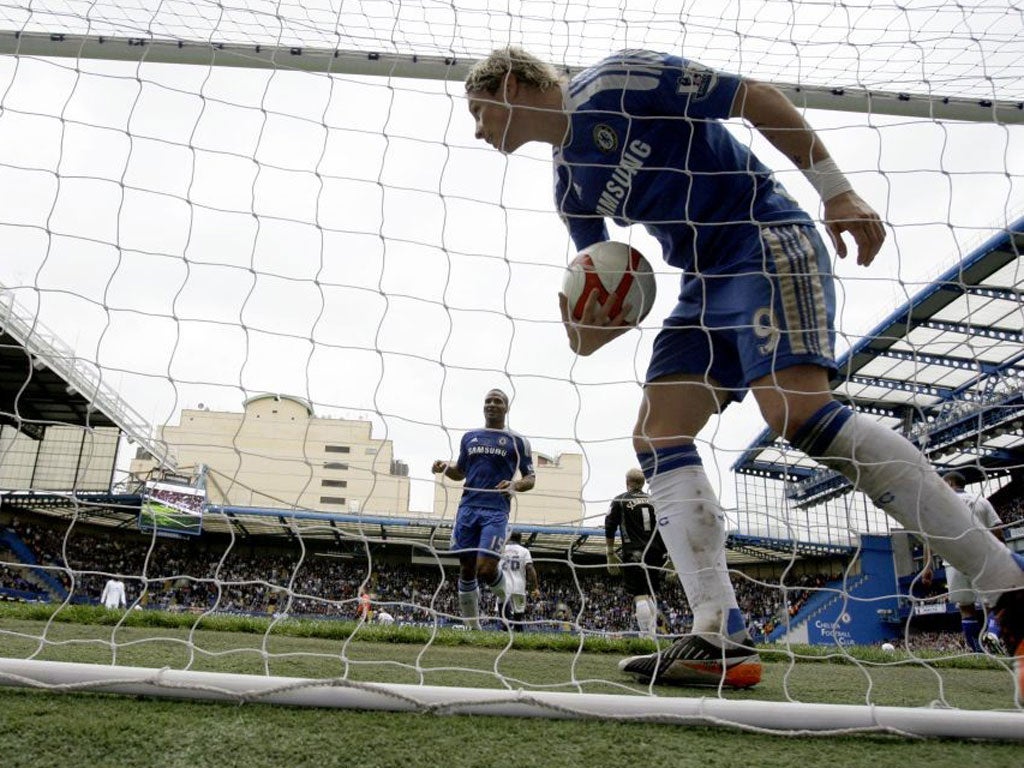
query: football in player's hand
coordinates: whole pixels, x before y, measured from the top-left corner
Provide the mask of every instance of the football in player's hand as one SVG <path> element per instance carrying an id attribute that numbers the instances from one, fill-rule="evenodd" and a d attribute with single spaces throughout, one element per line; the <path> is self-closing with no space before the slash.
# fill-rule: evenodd
<path id="1" fill-rule="evenodd" d="M 591 293 L 596 291 L 598 300 L 602 303 L 614 295 L 614 301 L 608 313 L 614 318 L 625 306 L 627 310 L 624 320 L 627 325 L 636 325 L 644 319 L 653 306 L 656 290 L 656 281 L 651 265 L 641 253 L 627 244 L 614 241 L 603 241 L 590 246 L 579 253 L 567 267 L 563 280 L 562 291 L 568 299 L 569 312 L 574 320 L 581 321 L 584 306 Z"/>

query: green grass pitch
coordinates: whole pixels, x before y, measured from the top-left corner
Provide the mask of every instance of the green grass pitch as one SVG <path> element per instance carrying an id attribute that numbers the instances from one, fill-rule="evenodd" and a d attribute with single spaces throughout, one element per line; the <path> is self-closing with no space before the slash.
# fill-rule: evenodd
<path id="1" fill-rule="evenodd" d="M 839 766 L 1020 766 L 1020 744 L 909 740 L 883 735 L 788 737 L 721 729 L 663 724 L 370 712 L 292 708 L 254 703 L 223 704 L 0 688 L 0 751 L 7 766 L 49 766 L 59 761 L 78 766 L 318 766 L 326 765 L 473 768 L 514 762 L 521 766 L 798 766 L 802 763 Z M 632 682 L 615 668 L 618 656 L 643 650 L 641 641 L 581 639 L 568 635 L 529 635 L 513 638 L 502 632 L 473 633 L 307 621 L 211 617 L 140 611 L 123 614 L 92 607 L 0 606 L 0 656 L 134 666 L 397 683 L 651 695 L 651 689 Z M 938 701 L 966 709 L 1007 709 L 1010 680 L 1005 670 L 985 659 L 963 658 L 930 665 L 919 659 L 856 648 L 847 659 L 813 648 L 765 649 L 766 680 L 754 690 L 723 694 L 735 699 L 892 705 L 929 706 Z M 658 695 L 715 696 L 715 690 L 657 689 Z"/>

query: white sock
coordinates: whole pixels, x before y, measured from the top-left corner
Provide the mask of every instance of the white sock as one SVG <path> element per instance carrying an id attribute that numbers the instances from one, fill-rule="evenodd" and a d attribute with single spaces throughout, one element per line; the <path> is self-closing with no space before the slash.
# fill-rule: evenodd
<path id="1" fill-rule="evenodd" d="M 738 607 L 726 564 L 725 549 L 726 534 L 722 509 L 701 465 L 688 465 L 653 475 L 648 482 L 659 522 L 659 532 L 673 563 L 694 616 L 693 632 L 746 636 L 745 628 L 730 627 L 730 612 L 739 615 Z"/>
<path id="2" fill-rule="evenodd" d="M 499 603 L 503 603 L 507 596 L 506 581 L 503 571 L 499 568 L 496 579 L 493 583 L 488 584 L 488 586 L 493 593 L 499 598 Z"/>
<path id="3" fill-rule="evenodd" d="M 960 571 L 972 577 L 977 588 L 996 592 L 1024 586 L 1024 573 L 1013 558 L 1009 549 L 974 519 L 964 502 L 940 477 L 921 452 L 902 436 L 864 415 L 854 413 L 838 432 L 822 456 L 813 457 L 839 472 L 909 531 L 924 533 L 933 549 Z"/>
<path id="4" fill-rule="evenodd" d="M 480 629 L 479 616 L 479 588 L 468 591 L 458 591 L 458 601 L 461 615 L 468 626 L 473 629 Z"/>
<path id="5" fill-rule="evenodd" d="M 650 596 L 644 595 L 635 597 L 635 614 L 639 630 L 642 636 L 654 639 L 657 634 L 657 609 L 655 600 Z"/>

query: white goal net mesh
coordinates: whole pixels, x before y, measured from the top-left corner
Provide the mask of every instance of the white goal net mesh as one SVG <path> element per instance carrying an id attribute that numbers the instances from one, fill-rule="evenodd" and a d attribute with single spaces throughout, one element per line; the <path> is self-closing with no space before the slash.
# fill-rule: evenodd
<path id="1" fill-rule="evenodd" d="M 779 85 L 802 108 L 860 194 L 883 216 L 890 238 L 871 270 L 836 260 L 839 353 L 855 348 L 878 322 L 1020 219 L 1024 197 L 1024 19 L 1014 3 L 752 2 L 508 3 L 246 2 L 236 6 L 204 2 L 33 2 L 0 8 L 0 320 L 4 395 L 0 416 L 0 645 L 0 658 L 412 686 L 389 694 L 428 710 L 415 686 L 471 687 L 596 695 L 672 694 L 620 675 L 615 656 L 653 647 L 638 636 L 633 600 L 605 568 L 604 515 L 636 460 L 630 440 L 652 341 L 678 293 L 679 273 L 661 263 L 659 244 L 637 227 L 611 233 L 645 253 L 657 271 L 658 303 L 643 325 L 591 358 L 575 357 L 566 346 L 555 297 L 574 249 L 552 205 L 550 156 L 535 144 L 507 157 L 476 141 L 461 82 L 469 65 L 497 47 L 515 43 L 570 72 L 621 48 L 649 48 Z M 764 702 L 833 701 L 836 675 L 849 687 L 839 703 L 924 707 L 938 702 L 990 714 L 1015 707 L 1009 662 L 963 647 L 954 611 L 928 619 L 942 589 L 924 595 L 912 577 L 922 552 L 865 499 L 853 493 L 816 506 L 795 505 L 780 481 L 738 479 L 730 469 L 764 427 L 750 397 L 698 435 L 699 452 L 733 527 L 729 563 L 741 608 L 765 651 L 766 682 L 742 696 Z M 484 589 L 485 632 L 472 641 L 460 622 L 449 537 L 460 489 L 430 472 L 433 460 L 455 458 L 463 432 L 482 426 L 483 396 L 493 386 L 511 394 L 509 425 L 531 441 L 539 482 L 514 504 L 511 522 L 532 551 L 541 593 L 529 599 L 524 632 L 509 632 Z M 987 290 L 1002 314 L 965 320 L 997 331 L 969 348 L 977 359 L 1001 343 L 999 370 L 979 364 L 1011 409 L 999 436 L 1006 460 L 992 473 L 975 460 L 974 490 L 997 498 L 1012 540 L 1021 516 L 1019 361 L 1022 267 L 1011 257 Z M 931 357 L 971 355 L 919 338 L 905 357 L 903 415 L 965 385 L 963 379 L 924 380 Z M 729 129 L 752 147 L 812 217 L 821 205 L 802 174 L 748 125 L 734 120 Z M 677 583 L 657 595 L 665 638 L 686 633 L 693 618 Z M 862 534 L 875 535 L 894 565 L 887 588 L 862 596 L 869 559 Z M 862 647 L 843 626 L 857 600 L 882 632 Z M 906 722 L 839 720 L 827 728 L 916 730 Z M 21 685 L 32 673 L 19 667 L 0 678 Z M 822 679 L 824 654 L 844 660 Z M 1005 251 L 1020 256 L 1020 237 L 1010 233 Z M 747 723 L 727 710 L 715 722 Z"/>

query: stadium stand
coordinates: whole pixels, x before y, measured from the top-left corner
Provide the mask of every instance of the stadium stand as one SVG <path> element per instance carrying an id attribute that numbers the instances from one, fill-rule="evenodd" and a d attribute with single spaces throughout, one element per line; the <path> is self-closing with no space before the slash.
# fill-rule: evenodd
<path id="1" fill-rule="evenodd" d="M 370 589 L 376 606 L 386 606 L 398 622 L 432 622 L 435 613 L 443 624 L 457 615 L 453 585 L 455 570 L 409 564 L 409 552 L 402 546 L 377 545 L 372 561 L 355 557 L 343 558 L 330 551 L 311 551 L 300 564 L 296 550 L 266 539 L 231 545 L 229 540 L 217 536 L 200 541 L 154 538 L 130 531 L 114 532 L 77 525 L 70 533 L 49 526 L 47 517 L 27 521 L 12 517 L 0 531 L 0 540 L 21 557 L 1 563 L 2 593 L 28 593 L 37 600 L 63 599 L 70 591 L 73 601 L 95 603 L 108 575 L 120 575 L 126 582 L 129 600 L 145 607 L 185 611 L 216 611 L 259 614 L 287 611 L 290 615 L 356 619 L 359 595 L 364 587 Z M 544 585 L 543 599 L 531 603 L 527 617 L 535 629 L 558 628 L 567 623 L 591 631 L 626 632 L 634 630 L 630 599 L 618 582 L 611 584 L 599 567 L 583 567 L 576 578 L 564 562 L 538 558 Z M 737 589 L 751 622 L 759 626 L 771 625 L 783 607 L 778 588 L 740 578 Z M 690 620 L 680 588 L 673 584 L 668 597 L 673 607 L 664 619 L 671 632 L 685 632 Z M 144 572 L 152 575 L 146 580 L 138 575 Z"/>
<path id="2" fill-rule="evenodd" d="M 6 598 L 95 600 L 108 573 L 124 575 L 130 599 L 152 608 L 267 612 L 353 617 L 359 589 L 366 584 L 399 622 L 455 615 L 451 573 L 442 578 L 447 533 L 436 520 L 383 518 L 233 507 L 213 508 L 204 521 L 204 535 L 195 541 L 142 536 L 137 532 L 138 488 L 116 488 L 45 492 L 0 489 L 0 593 Z M 941 467 L 958 469 L 972 482 L 984 479 L 999 486 L 990 498 L 1005 521 L 1011 546 L 1024 546 L 1024 455 L 1024 333 L 1010 319 L 1019 299 L 1013 287 L 1024 245 L 1024 219 L 1007 232 L 988 241 L 890 315 L 841 359 L 834 386 L 841 399 L 912 436 Z M 793 628 L 815 623 L 835 627 L 840 618 L 837 591 L 863 599 L 903 589 L 898 607 L 879 609 L 871 620 L 878 637 L 897 635 L 914 614 L 915 602 L 935 597 L 911 594 L 913 566 L 888 574 L 872 573 L 866 535 L 852 542 L 850 533 L 870 533 L 870 526 L 837 537 L 829 525 L 825 535 L 786 537 L 741 518 L 728 543 L 729 562 L 747 621 L 763 639 L 802 638 Z M 151 440 L 152 429 L 53 338 L 31 333 L 8 296 L 2 307 L 0 410 L 7 429 L 39 441 L 58 425 L 115 429 L 173 468 L 173 454 Z M 573 627 L 612 632 L 630 631 L 632 613 L 620 587 L 602 574 L 603 538 L 601 528 L 536 526 L 523 531 L 546 585 L 544 599 L 533 604 L 527 618 L 538 627 Z M 801 510 L 826 505 L 851 491 L 843 479 L 825 472 L 766 432 L 758 437 L 734 466 L 738 498 L 750 498 L 743 483 L 775 481 L 785 486 L 785 503 Z M 674 584 L 666 596 L 666 628 L 684 632 L 689 618 L 681 591 Z M 306 520 L 301 533 L 311 550 L 299 567 L 295 551 L 279 546 Z M 439 555 L 432 565 L 413 555 L 426 545 Z M 878 549 L 881 562 L 903 544 Z M 365 543 L 367 525 L 379 530 L 379 536 Z M 374 567 L 360 554 L 370 549 Z M 905 560 L 913 564 L 910 542 Z"/>

